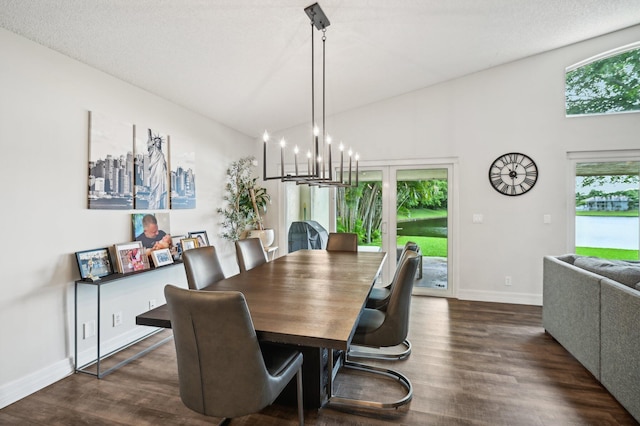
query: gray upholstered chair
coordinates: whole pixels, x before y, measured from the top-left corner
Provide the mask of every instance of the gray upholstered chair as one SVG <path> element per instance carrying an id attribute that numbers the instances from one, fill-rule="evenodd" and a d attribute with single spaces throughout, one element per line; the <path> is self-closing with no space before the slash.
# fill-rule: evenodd
<path id="1" fill-rule="evenodd" d="M 235 241 L 236 249 L 236 255 L 238 264 L 241 272 L 245 272 L 263 264 L 268 262 L 267 256 L 264 250 L 261 239 L 257 238 L 249 238 L 245 239 Z"/>
<path id="2" fill-rule="evenodd" d="M 386 309 L 391 292 L 391 287 L 396 280 L 402 263 L 408 250 L 418 252 L 419 248 L 416 242 L 408 241 L 405 245 L 398 259 L 393 279 L 388 285 L 373 287 L 367 300 L 366 307 L 373 309 Z"/>
<path id="3" fill-rule="evenodd" d="M 183 254 L 183 258 L 188 285 L 191 290 L 199 290 L 226 278 L 224 274 L 214 246 L 205 246 L 187 250 Z"/>
<path id="4" fill-rule="evenodd" d="M 357 234 L 353 233 L 329 233 L 326 249 L 328 251 L 341 251 L 358 252 L 358 245 Z"/>
<path id="5" fill-rule="evenodd" d="M 238 417 L 258 412 L 272 403 L 296 374 L 299 422 L 303 425 L 304 419 L 302 392 L 302 368 L 303 356 L 299 351 L 283 346 L 259 344 L 243 293 L 230 291 L 194 291 L 167 285 L 164 291 L 169 311 L 176 349 L 180 395 L 183 402 L 190 409 L 208 416 L 223 417 L 222 424 L 229 418 Z"/>
<path id="6" fill-rule="evenodd" d="M 393 286 L 389 302 L 386 311 L 365 308 L 357 325 L 351 344 L 376 348 L 396 346 L 405 342 L 408 334 L 411 297 L 414 280 L 419 261 L 417 252 L 408 250 L 401 264 L 397 279 Z M 372 401 L 365 401 L 331 395 L 330 404 L 342 406 L 380 408 L 397 408 L 408 403 L 412 397 L 413 391 L 411 383 L 407 377 L 396 371 L 355 362 L 351 359 L 359 355 L 350 349 L 343 365 L 345 367 L 394 378 L 406 388 L 407 392 L 404 397 L 396 401 L 387 403 Z"/>

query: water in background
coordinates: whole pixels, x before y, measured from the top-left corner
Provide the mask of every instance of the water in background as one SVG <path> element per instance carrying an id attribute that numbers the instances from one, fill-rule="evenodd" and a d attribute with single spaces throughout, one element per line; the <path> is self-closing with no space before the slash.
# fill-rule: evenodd
<path id="1" fill-rule="evenodd" d="M 576 216 L 576 240 L 575 245 L 581 247 L 616 248 L 622 249 L 639 250 L 640 240 L 639 226 L 640 220 L 636 217 L 610 217 L 588 216 Z"/>

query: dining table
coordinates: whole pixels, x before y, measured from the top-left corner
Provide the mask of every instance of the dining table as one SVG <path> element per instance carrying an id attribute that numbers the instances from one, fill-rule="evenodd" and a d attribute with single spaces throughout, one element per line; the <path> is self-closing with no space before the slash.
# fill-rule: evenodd
<path id="1" fill-rule="evenodd" d="M 387 256 L 385 252 L 354 252 L 315 250 L 298 250 L 275 259 L 250 270 L 224 279 L 202 289 L 201 291 L 238 291 L 244 294 L 259 341 L 296 346 L 303 354 L 303 385 L 305 407 L 318 408 L 326 404 L 331 395 L 331 385 L 334 374 L 333 351 L 348 351 L 360 316 L 366 304 L 367 297 L 380 273 Z M 136 323 L 142 325 L 171 328 L 167 305 L 163 305 L 137 316 Z M 295 401 L 295 385 L 283 393 L 282 399 Z"/>

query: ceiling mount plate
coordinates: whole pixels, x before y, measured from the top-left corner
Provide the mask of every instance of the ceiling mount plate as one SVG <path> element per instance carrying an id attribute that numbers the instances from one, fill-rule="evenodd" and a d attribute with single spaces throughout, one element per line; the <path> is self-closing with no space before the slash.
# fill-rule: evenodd
<path id="1" fill-rule="evenodd" d="M 314 3 L 304 9 L 305 13 L 309 16 L 313 24 L 318 30 L 322 30 L 330 25 L 330 22 L 318 3 Z"/>

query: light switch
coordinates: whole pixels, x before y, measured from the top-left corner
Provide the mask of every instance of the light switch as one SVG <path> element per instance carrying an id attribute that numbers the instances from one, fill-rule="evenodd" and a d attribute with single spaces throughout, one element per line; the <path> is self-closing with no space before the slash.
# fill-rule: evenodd
<path id="1" fill-rule="evenodd" d="M 543 223 L 546 224 L 550 224 L 551 222 L 551 216 L 550 214 L 547 214 L 543 215 Z"/>
<path id="2" fill-rule="evenodd" d="M 477 214 L 473 214 L 472 221 L 472 223 L 476 224 L 480 224 L 483 223 L 483 215 L 481 214 L 475 213 Z"/>

